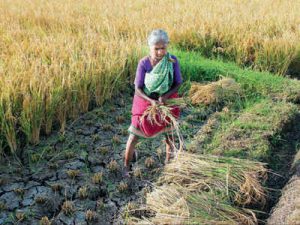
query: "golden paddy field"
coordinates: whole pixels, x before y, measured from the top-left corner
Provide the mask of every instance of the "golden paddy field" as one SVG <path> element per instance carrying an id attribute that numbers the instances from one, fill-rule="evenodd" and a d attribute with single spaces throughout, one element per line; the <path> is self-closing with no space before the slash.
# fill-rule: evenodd
<path id="1" fill-rule="evenodd" d="M 280 74 L 285 74 L 290 64 L 299 56 L 300 24 L 300 1 L 221 1 L 157 1 L 153 2 L 136 0 L 123 2 L 107 0 L 73 1 L 9 1 L 3 0 L 0 4 L 0 98 L 1 146 L 8 146 L 13 152 L 18 148 L 17 133 L 21 131 L 30 143 L 38 143 L 40 131 L 49 135 L 55 122 L 63 132 L 67 118 L 75 118 L 82 112 L 86 112 L 92 104 L 101 105 L 105 99 L 109 99 L 113 93 L 124 85 L 124 81 L 132 81 L 137 61 L 143 54 L 147 35 L 153 28 L 163 28 L 170 34 L 172 46 L 184 49 L 200 51 L 204 56 L 234 61 L 240 65 L 260 70 L 265 70 Z"/>

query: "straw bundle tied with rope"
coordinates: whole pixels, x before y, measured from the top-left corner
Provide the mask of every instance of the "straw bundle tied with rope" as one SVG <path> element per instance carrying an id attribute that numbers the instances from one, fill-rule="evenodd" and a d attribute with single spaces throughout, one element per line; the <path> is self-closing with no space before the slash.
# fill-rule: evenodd
<path id="1" fill-rule="evenodd" d="M 189 93 L 189 99 L 190 97 L 192 105 L 197 105 L 202 104 L 209 105 L 215 103 L 220 103 L 229 100 L 233 99 L 237 96 L 241 95 L 241 89 L 238 83 L 236 83 L 233 79 L 229 78 L 226 78 L 222 77 L 222 79 L 218 81 L 209 83 L 209 84 L 192 83 Z"/>

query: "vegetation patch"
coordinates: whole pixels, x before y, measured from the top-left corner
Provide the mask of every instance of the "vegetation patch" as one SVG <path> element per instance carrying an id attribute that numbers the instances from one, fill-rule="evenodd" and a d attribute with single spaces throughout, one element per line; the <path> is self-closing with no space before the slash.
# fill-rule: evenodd
<path id="1" fill-rule="evenodd" d="M 280 138 L 280 134 L 285 130 L 285 126 L 296 118 L 298 111 L 296 106 L 290 103 L 278 102 L 274 102 L 271 100 L 266 99 L 254 104 L 253 106 L 247 108 L 235 119 L 228 124 L 226 123 L 221 127 L 218 130 L 214 135 L 211 141 L 203 151 L 205 153 L 212 153 L 217 155 L 232 156 L 268 162 L 272 153 L 271 150 L 273 144 L 275 144 L 276 140 Z"/>

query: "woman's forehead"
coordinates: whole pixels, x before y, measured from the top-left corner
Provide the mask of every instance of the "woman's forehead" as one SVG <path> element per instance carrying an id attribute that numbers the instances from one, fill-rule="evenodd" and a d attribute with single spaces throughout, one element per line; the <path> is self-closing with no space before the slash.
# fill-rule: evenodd
<path id="1" fill-rule="evenodd" d="M 154 48 L 163 48 L 167 47 L 167 44 L 163 42 L 159 42 L 155 44 L 151 47 Z"/>

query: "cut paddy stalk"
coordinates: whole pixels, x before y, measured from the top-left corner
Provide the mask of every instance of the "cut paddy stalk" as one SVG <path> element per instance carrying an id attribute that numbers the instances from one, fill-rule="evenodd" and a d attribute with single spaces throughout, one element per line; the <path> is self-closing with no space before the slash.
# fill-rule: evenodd
<path id="1" fill-rule="evenodd" d="M 166 224 L 170 223 L 181 224 L 257 224 L 256 211 L 245 208 L 240 208 L 246 206 L 250 207 L 254 205 L 255 208 L 262 206 L 266 203 L 266 189 L 260 184 L 265 182 L 267 170 L 263 163 L 239 159 L 216 156 L 190 154 L 185 152 L 181 152 L 178 158 L 166 166 L 158 182 L 161 186 L 148 195 L 146 207 L 152 216 L 146 216 L 141 221 L 134 217 L 132 221 L 139 223 L 160 224 Z M 226 148 L 222 151 L 218 151 L 218 146 L 224 145 L 233 147 L 235 142 L 241 143 L 241 149 L 234 156 L 242 157 L 252 159 L 268 160 L 271 153 L 271 147 L 270 139 L 275 144 L 276 139 L 271 139 L 281 133 L 297 115 L 297 107 L 293 104 L 282 102 L 275 102 L 268 99 L 264 99 L 257 103 L 248 106 L 239 116 L 224 112 L 217 113 L 211 125 L 202 129 L 212 136 L 201 141 L 203 149 L 195 152 L 212 152 L 215 154 L 232 156 L 231 151 L 227 152 Z M 257 144 L 257 140 L 262 141 L 268 147 L 269 151 L 261 151 L 261 145 Z M 252 137 L 252 127 L 255 140 L 251 146 L 248 139 Z M 227 138 L 233 131 L 237 131 L 235 138 Z M 175 185 L 177 193 L 173 195 L 174 201 L 170 200 Z M 290 219 L 293 222 L 297 216 L 296 211 Z M 176 207 L 180 204 L 181 211 L 176 211 Z M 242 134 L 248 130 L 246 139 Z M 165 191 L 156 191 L 160 188 L 167 190 Z M 244 154 L 245 148 L 247 147 L 247 154 Z M 225 138 L 218 141 L 217 137 Z M 202 198 L 198 195 L 197 191 L 201 193 Z M 192 212 L 199 210 L 199 214 Z M 206 209 L 211 205 L 211 210 Z M 183 193 L 187 193 L 187 198 Z M 202 208 L 207 211 L 202 212 Z M 219 222 L 218 218 L 222 218 Z M 244 139 L 245 144 L 242 144 Z M 194 193 L 197 193 L 196 198 Z"/>
<path id="2" fill-rule="evenodd" d="M 161 177 L 158 182 L 156 187 L 153 192 L 149 193 L 146 198 L 146 208 L 149 212 L 151 216 L 146 216 L 142 219 L 131 217 L 130 222 L 141 224 L 223 224 L 258 224 L 254 211 L 243 207 L 253 204 L 264 204 L 266 195 L 264 189 L 260 184 L 266 179 L 266 171 L 264 164 L 252 161 L 206 155 L 197 155 L 184 152 L 181 152 L 179 157 L 166 166 Z"/>
<path id="3" fill-rule="evenodd" d="M 152 105 L 147 108 L 144 112 L 141 118 L 141 121 L 148 120 L 152 125 L 163 126 L 172 127 L 170 128 L 174 130 L 170 133 L 172 137 L 170 141 L 175 152 L 175 153 L 180 151 L 183 150 L 184 144 L 183 138 L 181 134 L 179 124 L 177 120 L 178 119 L 174 117 L 172 113 L 172 107 L 184 107 L 186 106 L 186 102 L 183 98 L 179 98 L 177 99 L 169 99 L 166 103 L 166 105 Z M 176 137 L 177 138 L 179 143 L 178 147 L 176 146 L 174 137 Z"/>
<path id="4" fill-rule="evenodd" d="M 236 203 L 240 205 L 246 205 L 252 203 L 259 203 L 264 204 L 266 195 L 265 191 L 259 182 L 266 180 L 266 169 L 264 168 L 264 164 L 256 162 L 231 158 L 218 157 L 207 155 L 199 155 L 182 152 L 174 162 L 167 165 L 166 166 L 162 176 L 160 178 L 158 183 L 174 183 L 189 191 L 195 191 L 199 190 L 219 192 L 224 194 L 226 198 L 232 199 Z"/>
<path id="5" fill-rule="evenodd" d="M 239 84 L 236 83 L 233 79 L 229 78 L 223 78 L 218 81 L 207 84 L 192 83 L 189 93 L 189 96 L 193 105 L 198 105 L 202 104 L 206 105 L 215 104 L 224 104 L 228 105 L 228 103 L 236 101 L 241 98 L 242 94 L 242 91 Z"/>

